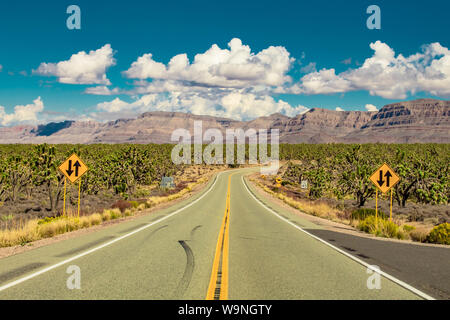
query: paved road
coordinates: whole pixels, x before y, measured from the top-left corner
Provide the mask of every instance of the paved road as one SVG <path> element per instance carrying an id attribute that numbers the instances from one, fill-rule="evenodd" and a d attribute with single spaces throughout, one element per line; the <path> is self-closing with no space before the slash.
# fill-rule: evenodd
<path id="1" fill-rule="evenodd" d="M 164 210 L 92 233 L 6 258 L 0 260 L 0 299 L 7 299 L 422 299 L 418 294 L 382 276 L 380 289 L 368 290 L 367 285 L 369 275 L 364 265 L 299 229 L 322 230 L 320 226 L 311 223 L 264 200 L 267 205 L 275 209 L 279 216 L 274 211 L 263 206 L 246 185 L 242 177 L 249 169 L 229 171 L 221 174 L 207 186 L 204 192 Z M 67 268 L 72 265 L 79 266 L 81 273 L 81 289 L 68 290 L 67 285 Z"/>

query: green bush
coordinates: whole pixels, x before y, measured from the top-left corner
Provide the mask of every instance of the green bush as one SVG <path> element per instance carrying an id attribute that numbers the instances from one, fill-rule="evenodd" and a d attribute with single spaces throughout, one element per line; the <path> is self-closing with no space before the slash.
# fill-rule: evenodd
<path id="1" fill-rule="evenodd" d="M 433 243 L 450 245 L 450 223 L 443 223 L 433 228 L 428 235 L 426 241 L 430 243 Z"/>
<path id="2" fill-rule="evenodd" d="M 375 218 L 376 213 L 375 209 L 369 208 L 360 208 L 352 212 L 351 217 L 354 220 L 363 220 L 370 216 L 374 216 Z M 385 213 L 380 210 L 378 210 L 378 217 L 383 219 L 387 219 L 387 217 Z"/>
<path id="3" fill-rule="evenodd" d="M 131 203 L 132 208 L 137 208 L 139 206 L 139 202 L 135 201 L 129 201 L 130 205 Z"/>
<path id="4" fill-rule="evenodd" d="M 118 208 L 116 208 L 111 210 L 110 211 L 110 215 L 111 219 L 117 219 L 122 217 L 121 212 L 122 211 Z"/>
<path id="5" fill-rule="evenodd" d="M 393 222 L 386 219 L 378 218 L 377 220 L 375 216 L 370 216 L 359 222 L 358 227 L 361 231 L 383 237 L 392 238 L 404 239 L 406 236 L 400 229 L 398 225 Z"/>
<path id="6" fill-rule="evenodd" d="M 58 220 L 62 218 L 60 217 L 45 217 L 45 218 L 38 220 L 38 225 L 40 225 L 50 223 Z"/>
<path id="7" fill-rule="evenodd" d="M 402 226 L 403 230 L 406 232 L 410 232 L 416 229 L 414 226 L 406 225 L 406 224 Z"/>

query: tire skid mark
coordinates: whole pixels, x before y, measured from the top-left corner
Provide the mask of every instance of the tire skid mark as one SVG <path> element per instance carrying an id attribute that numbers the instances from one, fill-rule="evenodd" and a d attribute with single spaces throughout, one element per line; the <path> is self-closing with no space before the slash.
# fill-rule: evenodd
<path id="1" fill-rule="evenodd" d="M 115 238 L 115 236 L 106 236 L 99 239 L 88 243 L 84 245 L 70 250 L 54 256 L 57 257 L 64 257 L 83 251 L 89 249 L 94 246 L 102 243 L 108 240 Z"/>
<path id="2" fill-rule="evenodd" d="M 181 245 L 185 252 L 186 256 L 186 264 L 184 272 L 175 292 L 175 296 L 180 297 L 182 297 L 185 292 L 189 286 L 189 285 L 191 281 L 194 269 L 195 263 L 194 255 L 192 250 L 185 240 L 180 240 L 177 242 Z"/>
<path id="3" fill-rule="evenodd" d="M 194 240 L 194 237 L 197 230 L 202 227 L 202 225 L 198 225 L 196 226 L 191 230 L 190 235 L 191 240 Z"/>
<path id="4" fill-rule="evenodd" d="M 64 265 L 100 250 L 104 248 L 108 247 L 120 241 L 130 237 L 152 226 L 178 214 L 198 202 L 202 199 L 213 190 L 218 180 L 218 177 L 221 176 L 222 172 L 219 172 L 215 177 L 213 182 L 208 184 L 209 186 L 206 191 L 202 192 L 200 196 L 191 201 L 167 215 L 158 219 L 154 222 L 148 224 L 141 228 L 102 244 L 98 246 L 76 255 L 61 261 L 22 277 L 16 280 L 3 285 L 0 284 L 0 292 L 1 292 L 10 288 L 18 285 Z"/>
<path id="5" fill-rule="evenodd" d="M 150 238 L 159 231 L 169 226 L 167 225 L 162 225 L 155 229 L 147 235 L 143 241 L 143 242 L 149 240 L 149 238 Z"/>
<path id="6" fill-rule="evenodd" d="M 31 263 L 17 268 L 9 271 L 0 275 L 0 284 L 15 278 L 23 275 L 29 272 L 42 267 L 46 265 L 45 263 L 38 262 L 36 263 Z"/>

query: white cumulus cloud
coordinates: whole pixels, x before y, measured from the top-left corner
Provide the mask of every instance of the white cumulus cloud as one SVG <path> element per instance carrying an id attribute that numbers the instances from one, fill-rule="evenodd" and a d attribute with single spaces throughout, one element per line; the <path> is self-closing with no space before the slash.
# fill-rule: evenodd
<path id="1" fill-rule="evenodd" d="M 106 86 L 94 86 L 96 87 L 92 87 L 86 88 L 85 93 L 95 95 L 114 95 L 119 93 L 119 89 L 117 88 L 115 88 L 111 89 Z"/>
<path id="2" fill-rule="evenodd" d="M 15 106 L 13 113 L 6 113 L 4 107 L 0 105 L 0 123 L 2 126 L 6 126 L 20 124 L 36 124 L 38 121 L 38 114 L 44 110 L 44 104 L 40 97 L 36 98 L 32 104 L 24 105 L 19 105 Z"/>
<path id="3" fill-rule="evenodd" d="M 394 50 L 385 43 L 377 41 L 369 45 L 374 52 L 373 56 L 365 60 L 361 67 L 354 69 L 350 69 L 341 73 L 337 74 L 333 68 L 312 72 L 302 77 L 299 82 L 288 88 L 284 92 L 299 94 L 327 94 L 363 90 L 368 91 L 372 95 L 378 96 L 389 99 L 406 99 L 409 94 L 413 95 L 419 92 L 427 92 L 437 96 L 446 97 L 450 96 L 450 51 L 438 43 L 434 43 L 422 46 L 422 51 L 406 57 L 401 54 L 396 55 Z"/>
<path id="4" fill-rule="evenodd" d="M 231 88 L 246 88 L 259 85 L 270 86 L 279 86 L 292 80 L 287 74 L 294 59 L 290 57 L 290 53 L 282 46 L 271 46 L 257 53 L 251 52 L 250 46 L 244 45 L 240 39 L 234 38 L 228 44 L 229 49 L 221 49 L 215 43 L 207 51 L 196 55 L 191 63 L 186 54 L 180 54 L 173 57 L 167 65 L 154 60 L 152 54 L 148 53 L 138 58 L 124 74 L 127 78 L 140 79 L 149 79 L 178 81 L 185 86 L 197 86 Z"/>
<path id="5" fill-rule="evenodd" d="M 34 73 L 46 76 L 57 76 L 60 83 L 75 84 L 98 84 L 109 85 L 110 81 L 106 76 L 106 70 L 115 64 L 114 54 L 113 50 L 108 43 L 98 50 L 93 50 L 88 53 L 81 51 L 72 55 L 70 59 L 56 63 L 41 63 L 37 70 L 34 70 Z"/>
<path id="6" fill-rule="evenodd" d="M 372 112 L 378 111 L 378 108 L 374 105 L 370 104 L 366 104 L 365 107 L 366 110 Z"/>

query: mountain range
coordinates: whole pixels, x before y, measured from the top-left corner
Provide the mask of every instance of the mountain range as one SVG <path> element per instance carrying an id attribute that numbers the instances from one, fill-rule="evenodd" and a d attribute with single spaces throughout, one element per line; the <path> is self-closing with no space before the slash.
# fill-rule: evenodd
<path id="1" fill-rule="evenodd" d="M 114 143 L 171 143 L 171 133 L 178 128 L 188 129 L 193 134 L 194 121 L 202 120 L 203 132 L 210 128 L 217 128 L 224 133 L 226 129 L 280 129 L 280 143 L 443 143 L 450 143 L 450 100 L 420 99 L 419 100 L 400 102 L 386 105 L 378 111 L 339 111 L 317 108 L 313 108 L 292 118 L 278 113 L 248 121 L 240 121 L 224 118 L 176 112 L 153 111 L 142 114 L 134 119 L 121 119 L 104 123 L 92 121 L 67 121 L 35 126 L 0 127 L 0 143 L 5 144 L 19 143 L 23 144 L 50 143 L 54 144 L 63 143 L 75 144 Z"/>

